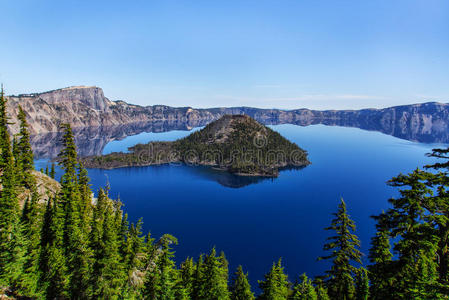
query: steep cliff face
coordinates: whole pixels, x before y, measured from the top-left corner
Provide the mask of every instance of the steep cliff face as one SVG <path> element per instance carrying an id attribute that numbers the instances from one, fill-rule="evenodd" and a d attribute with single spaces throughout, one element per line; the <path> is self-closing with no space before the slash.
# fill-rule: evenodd
<path id="1" fill-rule="evenodd" d="M 220 116 L 213 116 L 206 110 L 196 110 L 189 108 L 176 108 L 160 105 L 150 106 L 146 107 L 134 105 L 121 101 L 111 101 L 105 97 L 101 88 L 93 87 L 77 86 L 42 93 L 28 94 L 8 97 L 8 108 L 12 123 L 10 127 L 12 132 L 17 132 L 18 128 L 18 123 L 16 118 L 19 104 L 26 112 L 32 134 L 39 134 L 53 132 L 58 132 L 61 123 L 70 123 L 73 128 L 113 126 L 135 123 L 140 123 L 156 121 L 169 121 L 196 122 L 199 120 L 210 120 L 218 118 Z"/>
<path id="2" fill-rule="evenodd" d="M 246 114 L 264 124 L 276 124 L 289 123 L 304 126 L 315 124 L 356 127 L 363 129 L 378 131 L 405 139 L 426 142 L 449 142 L 449 104 L 435 103 L 427 103 L 392 107 L 383 109 L 337 110 L 318 111 L 305 109 L 289 110 L 261 109 L 245 107 L 223 108 L 197 109 L 186 107 L 176 108 L 162 105 L 148 106 L 144 107 L 127 103 L 123 101 L 111 101 L 105 97 L 101 88 L 80 86 L 66 88 L 43 93 L 13 96 L 9 96 L 9 111 L 12 120 L 11 131 L 16 133 L 18 128 L 16 117 L 19 103 L 26 112 L 30 125 L 31 134 L 58 132 L 61 123 L 70 123 L 72 127 L 80 129 L 88 127 L 112 127 L 136 124 L 145 124 L 157 122 L 182 123 L 188 126 L 193 127 L 206 124 L 217 119 L 226 114 Z"/>

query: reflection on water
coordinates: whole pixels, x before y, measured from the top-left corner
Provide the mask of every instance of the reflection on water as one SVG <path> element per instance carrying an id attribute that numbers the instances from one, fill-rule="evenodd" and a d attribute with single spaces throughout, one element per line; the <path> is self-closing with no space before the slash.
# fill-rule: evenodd
<path id="1" fill-rule="evenodd" d="M 160 121 L 162 122 L 140 123 L 133 123 L 119 126 L 99 127 L 94 127 L 74 128 L 73 130 L 79 156 L 101 155 L 106 145 L 112 141 L 123 140 L 124 138 L 146 132 L 158 133 L 179 130 L 188 132 L 194 128 L 183 122 L 178 122 Z M 45 158 L 50 159 L 57 157 L 61 149 L 61 143 L 62 133 L 53 132 L 39 135 L 35 135 L 31 137 L 31 142 L 36 158 L 39 159 Z M 195 127 L 204 126 L 205 124 L 199 123 L 195 123 Z"/>
<path id="2" fill-rule="evenodd" d="M 205 166 L 196 166 L 190 168 L 193 175 L 210 181 L 214 181 L 218 183 L 223 186 L 231 188 L 241 188 L 253 184 L 259 183 L 263 181 L 271 181 L 276 180 L 276 178 L 266 177 L 239 176 L 225 171 L 212 168 Z"/>
<path id="3" fill-rule="evenodd" d="M 406 140 L 424 143 L 449 143 L 449 135 L 448 124 L 440 119 L 434 122 L 430 121 L 421 126 L 416 122 L 400 120 L 396 122 L 389 122 L 385 121 L 385 117 L 379 120 L 371 118 L 352 117 L 344 118 L 329 118 L 325 117 L 319 118 L 307 118 L 291 121 L 281 121 L 278 119 L 260 119 L 256 116 L 253 116 L 259 121 L 268 125 L 291 124 L 302 126 L 306 126 L 320 124 L 330 126 L 353 127 L 371 131 L 376 131 Z M 74 131 L 76 143 L 81 156 L 102 155 L 107 144 L 113 141 L 119 141 L 131 136 L 137 135 L 143 133 L 157 133 L 175 131 L 189 131 L 195 128 L 201 127 L 206 125 L 208 121 L 203 120 L 193 121 L 187 123 L 176 121 L 161 121 L 146 123 L 133 123 L 119 126 L 75 128 Z M 58 133 L 48 133 L 46 134 L 32 136 L 31 141 L 35 154 L 36 158 L 55 158 L 60 151 L 61 147 L 60 141 L 62 134 Z M 179 136 L 183 136 L 182 132 Z"/>

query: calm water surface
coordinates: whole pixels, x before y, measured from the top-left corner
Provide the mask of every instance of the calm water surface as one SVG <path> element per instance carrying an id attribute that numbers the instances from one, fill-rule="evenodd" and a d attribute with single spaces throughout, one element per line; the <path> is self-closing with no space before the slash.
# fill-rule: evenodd
<path id="1" fill-rule="evenodd" d="M 320 125 L 301 127 L 293 125 L 277 125 L 271 127 L 309 152 L 311 165 L 301 170 L 283 171 L 277 179 L 261 179 L 241 178 L 207 168 L 171 165 L 152 167 L 128 168 L 109 170 L 90 169 L 89 173 L 95 190 L 110 183 L 112 197 L 120 197 L 130 220 L 134 222 L 143 216 L 145 231 L 151 231 L 153 237 L 158 237 L 167 232 L 179 238 L 179 246 L 175 247 L 178 263 L 188 256 L 197 257 L 199 253 L 207 252 L 215 245 L 218 251 L 223 250 L 230 262 L 231 273 L 240 264 L 248 271 L 253 285 L 268 271 L 273 261 L 282 256 L 291 282 L 304 272 L 312 276 L 320 274 L 328 267 L 327 262 L 317 262 L 316 258 L 323 254 L 322 247 L 328 234 L 322 229 L 328 225 L 341 197 L 345 199 L 351 215 L 357 226 L 357 233 L 361 240 L 363 253 L 368 253 L 370 239 L 374 231 L 374 223 L 369 217 L 380 212 L 388 207 L 387 200 L 398 192 L 385 184 L 387 180 L 401 172 L 406 173 L 433 160 L 424 156 L 433 148 L 446 145 L 422 144 L 402 140 L 376 132 L 371 132 L 353 128 L 331 127 Z M 109 143 L 102 152 L 126 151 L 127 147 L 152 140 L 173 140 L 190 134 L 184 130 L 161 133 L 144 133 Z M 44 165 L 46 161 L 37 161 L 37 169 Z"/>

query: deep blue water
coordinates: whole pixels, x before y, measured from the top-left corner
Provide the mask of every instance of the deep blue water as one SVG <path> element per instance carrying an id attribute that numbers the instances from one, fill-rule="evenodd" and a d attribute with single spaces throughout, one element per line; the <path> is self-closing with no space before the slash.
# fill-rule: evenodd
<path id="1" fill-rule="evenodd" d="M 180 240 L 176 249 L 178 263 L 188 256 L 196 257 L 201 253 L 207 252 L 215 245 L 218 251 L 223 250 L 230 262 L 230 272 L 234 272 L 237 265 L 241 264 L 248 272 L 253 286 L 268 271 L 273 261 L 282 257 L 291 282 L 304 272 L 312 276 L 321 274 L 328 266 L 327 262 L 316 261 L 317 257 L 324 254 L 321 249 L 328 234 L 322 229 L 328 225 L 341 197 L 345 199 L 349 211 L 357 226 L 357 234 L 361 240 L 363 253 L 367 254 L 371 237 L 374 231 L 374 223 L 369 217 L 389 207 L 387 201 L 391 197 L 397 195 L 397 191 L 385 184 L 387 180 L 401 172 L 406 173 L 433 160 L 424 156 L 433 148 L 444 145 L 421 144 L 399 139 L 376 132 L 371 132 L 353 128 L 331 127 L 320 125 L 301 127 L 293 125 L 277 125 L 272 128 L 308 151 L 311 165 L 301 170 L 284 170 L 278 178 L 259 180 L 243 179 L 206 168 L 173 165 L 107 170 L 90 169 L 89 173 L 95 190 L 110 183 L 112 197 L 120 197 L 131 222 L 143 217 L 145 231 L 150 230 L 154 238 L 170 232 Z M 103 152 L 124 151 L 131 145 L 152 140 L 173 140 L 190 133 L 183 130 L 163 133 L 144 133 L 108 144 Z M 242 184 L 241 188 L 232 188 L 221 184 L 236 186 Z M 39 161 L 35 164 L 40 168 L 45 162 Z"/>

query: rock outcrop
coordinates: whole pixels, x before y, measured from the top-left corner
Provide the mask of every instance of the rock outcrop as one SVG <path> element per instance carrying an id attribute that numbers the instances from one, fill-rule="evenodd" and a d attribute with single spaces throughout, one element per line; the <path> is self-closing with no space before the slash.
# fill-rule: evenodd
<path id="1" fill-rule="evenodd" d="M 10 128 L 12 132 L 17 132 L 18 128 L 16 117 L 19 104 L 26 111 L 32 135 L 58 132 L 61 123 L 70 123 L 72 127 L 80 131 L 89 127 L 110 127 L 125 126 L 130 124 L 169 123 L 181 123 L 188 127 L 201 126 L 217 119 L 226 114 L 245 114 L 264 124 L 278 124 L 289 123 L 304 126 L 315 124 L 322 124 L 336 126 L 345 126 L 378 131 L 404 139 L 422 142 L 449 142 L 449 104 L 432 102 L 428 103 L 399 106 L 382 109 L 342 110 L 332 110 L 320 111 L 305 109 L 287 110 L 251 108 L 247 107 L 196 109 L 189 107 L 182 107 L 178 108 L 161 105 L 147 106 L 141 106 L 129 104 L 123 101 L 112 101 L 105 97 L 101 88 L 93 87 L 77 86 L 41 93 L 13 96 L 9 96 L 9 112 L 13 123 Z"/>

